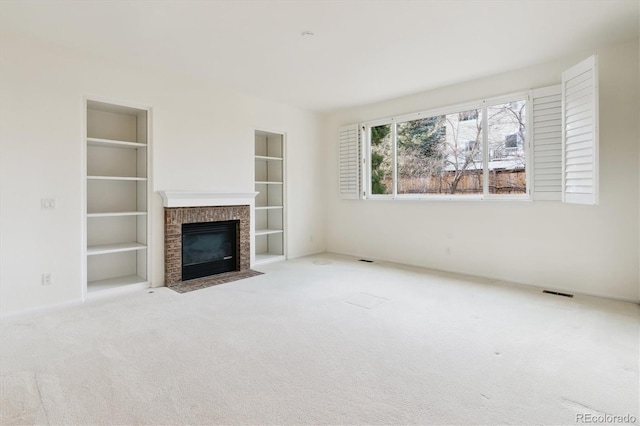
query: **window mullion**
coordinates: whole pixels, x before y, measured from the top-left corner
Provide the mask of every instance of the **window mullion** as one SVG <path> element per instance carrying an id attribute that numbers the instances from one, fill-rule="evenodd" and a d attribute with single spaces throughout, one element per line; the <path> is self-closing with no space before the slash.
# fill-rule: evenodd
<path id="1" fill-rule="evenodd" d="M 526 139 L 524 144 L 525 156 L 525 180 L 526 196 L 533 196 L 533 192 L 531 191 L 531 187 L 533 180 L 532 176 L 534 171 L 532 166 L 533 140 L 533 103 L 532 90 L 527 94 L 525 108 L 526 108 L 525 115 L 525 137 Z"/>
<path id="2" fill-rule="evenodd" d="M 397 151 L 398 153 L 397 146 L 397 123 L 394 118 L 391 123 L 392 131 L 392 136 L 393 158 L 393 189 L 392 194 L 393 198 L 397 197 L 398 182 L 398 178 L 397 171 L 398 170 L 397 163 L 398 158 Z"/>
<path id="3" fill-rule="evenodd" d="M 371 127 L 371 125 L 367 125 L 365 130 L 366 150 L 366 161 L 367 168 L 366 166 L 367 173 L 366 178 L 366 192 L 367 196 L 373 195 L 372 180 L 372 163 L 371 159 L 372 155 Z"/>
<path id="4" fill-rule="evenodd" d="M 488 167 L 489 157 L 488 132 L 488 122 L 486 101 L 482 101 L 482 136 L 483 158 L 483 196 L 487 196 L 489 192 L 489 172 Z"/>

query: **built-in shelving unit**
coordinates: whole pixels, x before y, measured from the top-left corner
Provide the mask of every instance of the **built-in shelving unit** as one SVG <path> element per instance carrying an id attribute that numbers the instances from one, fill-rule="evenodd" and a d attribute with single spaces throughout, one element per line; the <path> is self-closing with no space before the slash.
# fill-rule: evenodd
<path id="1" fill-rule="evenodd" d="M 149 286 L 149 262 L 148 177 L 149 163 L 148 110 L 96 101 L 87 100 L 86 141 L 86 238 L 87 244 L 86 255 L 87 293 L 133 286 Z"/>
<path id="2" fill-rule="evenodd" d="M 285 181 L 284 177 L 285 147 L 283 134 L 261 131 L 255 131 L 255 189 L 258 193 L 255 203 L 255 240 L 253 245 L 255 252 L 255 263 L 263 263 L 269 261 L 281 260 L 286 258 L 285 199 Z"/>

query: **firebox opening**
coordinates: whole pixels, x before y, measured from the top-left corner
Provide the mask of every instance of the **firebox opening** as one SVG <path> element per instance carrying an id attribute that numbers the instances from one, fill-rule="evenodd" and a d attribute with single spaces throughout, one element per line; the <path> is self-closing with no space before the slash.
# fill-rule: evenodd
<path id="1" fill-rule="evenodd" d="M 238 241 L 238 234 L 239 220 L 182 224 L 182 281 L 239 270 Z"/>

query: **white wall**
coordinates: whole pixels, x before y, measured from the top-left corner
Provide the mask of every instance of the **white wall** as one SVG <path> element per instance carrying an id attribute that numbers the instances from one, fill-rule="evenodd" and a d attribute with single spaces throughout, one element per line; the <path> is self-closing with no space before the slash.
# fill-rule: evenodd
<path id="1" fill-rule="evenodd" d="M 153 110 L 152 134 L 153 164 L 153 190 L 208 190 L 226 192 L 254 192 L 253 177 L 254 129 L 278 130 L 287 133 L 288 153 L 289 257 L 296 257 L 324 250 L 323 200 L 312 190 L 324 177 L 320 117 L 314 113 L 246 96 L 212 85 L 163 74 L 157 70 L 141 70 L 114 63 L 107 58 L 79 56 L 70 51 L 4 33 L 0 41 L 0 314 L 76 300 L 81 297 L 82 231 L 81 156 L 83 140 L 83 96 L 87 95 L 150 106 Z M 163 219 L 161 198 L 156 193 L 152 202 L 153 251 L 152 277 L 153 285 L 162 285 L 164 277 L 163 242 Z M 40 198 L 56 198 L 56 210 L 40 210 Z M 53 273 L 53 286 L 41 286 L 41 275 L 44 271 Z"/>
<path id="2" fill-rule="evenodd" d="M 600 206 L 569 205 L 556 202 L 473 201 L 382 201 L 340 200 L 337 195 L 337 161 L 331 161 L 327 171 L 328 191 L 327 246 L 330 251 L 482 276 L 525 284 L 636 301 L 640 300 L 638 261 L 639 252 L 638 149 L 639 134 L 637 120 L 639 108 L 638 40 L 598 50 L 600 69 Z M 585 52 L 555 62 L 441 89 L 333 113 L 328 117 L 325 136 L 329 158 L 337 160 L 337 128 L 343 125 L 475 100 L 560 83 L 562 71 L 593 52 Z M 446 247 L 452 247 L 452 255 L 446 255 Z"/>

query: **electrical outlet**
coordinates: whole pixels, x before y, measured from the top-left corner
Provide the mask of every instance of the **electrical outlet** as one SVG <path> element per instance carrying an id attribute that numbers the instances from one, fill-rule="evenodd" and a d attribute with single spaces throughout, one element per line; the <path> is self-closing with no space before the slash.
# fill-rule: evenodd
<path id="1" fill-rule="evenodd" d="M 41 209 L 46 210 L 50 210 L 55 209 L 56 205 L 56 200 L 53 198 L 42 198 L 41 201 Z"/>
<path id="2" fill-rule="evenodd" d="M 45 273 L 43 274 L 42 275 L 42 285 L 51 285 L 52 283 L 52 274 L 50 273 Z"/>

